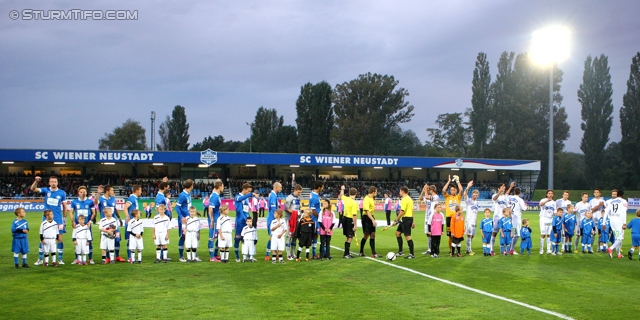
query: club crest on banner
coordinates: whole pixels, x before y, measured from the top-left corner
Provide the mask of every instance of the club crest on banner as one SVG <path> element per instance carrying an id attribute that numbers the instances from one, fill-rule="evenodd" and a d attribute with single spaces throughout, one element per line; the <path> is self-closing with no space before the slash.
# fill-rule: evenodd
<path id="1" fill-rule="evenodd" d="M 206 150 L 201 152 L 200 159 L 200 161 L 204 164 L 208 166 L 210 166 L 216 163 L 218 159 L 217 158 L 217 152 L 209 149 Z"/>
<path id="2" fill-rule="evenodd" d="M 463 165 L 463 160 L 461 158 L 457 158 L 459 159 L 456 159 L 455 163 L 457 167 L 462 167 Z"/>

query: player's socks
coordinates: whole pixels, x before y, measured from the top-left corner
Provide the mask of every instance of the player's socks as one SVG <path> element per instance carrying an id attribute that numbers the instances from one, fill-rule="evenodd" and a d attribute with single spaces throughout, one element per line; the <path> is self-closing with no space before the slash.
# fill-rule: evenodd
<path id="1" fill-rule="evenodd" d="M 360 247 L 360 253 L 363 253 L 364 251 L 364 249 L 367 239 L 365 239 L 364 236 L 361 240 Z"/>
<path id="2" fill-rule="evenodd" d="M 431 237 L 428 237 L 428 247 L 430 250 L 431 246 L 431 241 L 432 241 Z"/>
<path id="3" fill-rule="evenodd" d="M 185 237 L 183 234 L 179 239 L 178 246 L 180 258 L 184 258 L 184 249 Z"/>
<path id="4" fill-rule="evenodd" d="M 137 254 L 138 258 L 138 261 L 141 262 L 142 260 L 142 251 L 140 250 L 139 249 Z"/>
<path id="5" fill-rule="evenodd" d="M 302 249 L 303 248 L 299 247 L 297 253 L 296 257 L 299 258 L 300 258 L 300 256 Z M 345 251 L 346 249 L 346 243 L 345 245 Z"/>
<path id="6" fill-rule="evenodd" d="M 52 262 L 55 263 L 56 263 L 57 255 L 54 253 L 51 254 Z"/>
<path id="7" fill-rule="evenodd" d="M 102 262 L 105 262 L 106 260 L 106 256 L 107 258 L 106 253 L 102 255 Z"/>
<path id="8" fill-rule="evenodd" d="M 312 245 L 312 255 L 314 258 L 317 254 L 316 249 L 317 243 L 317 239 L 314 239 Z"/>
<path id="9" fill-rule="evenodd" d="M 44 254 L 42 247 L 42 243 L 40 243 L 39 246 L 38 254 L 39 260 L 43 260 Z"/>
<path id="10" fill-rule="evenodd" d="M 93 254 L 93 248 L 92 243 L 89 243 L 89 251 L 88 256 L 89 260 L 92 260 Z"/>
<path id="11" fill-rule="evenodd" d="M 280 254 L 279 253 L 278 258 L 279 262 L 283 262 L 283 256 Z"/>
<path id="12" fill-rule="evenodd" d="M 271 240 L 269 239 L 267 243 L 266 250 L 266 256 L 270 256 L 270 253 L 271 249 L 270 251 L 271 244 Z"/>
<path id="13" fill-rule="evenodd" d="M 159 260 L 161 259 L 161 249 L 162 248 L 158 247 L 156 249 L 156 259 Z"/>
<path id="14" fill-rule="evenodd" d="M 402 252 L 403 250 L 403 241 L 401 237 L 399 236 L 397 237 L 396 237 L 398 245 L 398 252 Z"/>
<path id="15" fill-rule="evenodd" d="M 547 246 L 547 251 L 550 251 L 551 249 L 551 242 L 549 238 L 548 237 Z"/>
<path id="16" fill-rule="evenodd" d="M 114 250 L 110 250 L 112 251 L 109 251 L 110 260 L 112 261 L 116 261 L 113 259 L 115 258 L 115 254 Z"/>
<path id="17" fill-rule="evenodd" d="M 131 258 L 131 250 L 127 249 L 127 260 L 130 260 Z M 127 243 L 127 248 L 129 248 L 129 244 L 130 240 L 128 240 Z"/>
<path id="18" fill-rule="evenodd" d="M 240 251 L 238 247 L 235 247 L 234 250 L 236 259 L 240 259 L 239 258 Z"/>
<path id="19" fill-rule="evenodd" d="M 273 258 L 271 259 L 273 263 L 274 262 L 276 261 L 276 255 L 275 254 L 271 256 Z"/>
<path id="20" fill-rule="evenodd" d="M 61 242 L 57 244 L 58 254 L 58 260 L 61 261 L 62 261 L 63 256 L 64 244 L 65 243 Z"/>
<path id="21" fill-rule="evenodd" d="M 23 254 L 22 259 L 22 261 L 23 265 L 27 263 L 27 254 Z"/>
<path id="22" fill-rule="evenodd" d="M 162 251 L 163 256 L 163 260 L 169 260 L 167 259 L 168 255 L 168 251 L 167 248 L 163 248 Z"/>
<path id="23" fill-rule="evenodd" d="M 14 264 L 17 265 L 19 264 L 19 255 L 18 253 L 14 253 Z"/>
<path id="24" fill-rule="evenodd" d="M 191 259 L 191 250 L 189 249 L 186 250 L 187 254 L 186 253 L 187 257 L 187 260 L 190 261 Z"/>
<path id="25" fill-rule="evenodd" d="M 370 242 L 370 247 L 372 251 L 372 255 L 375 255 L 376 253 L 375 243 L 375 239 L 371 238 L 369 244 Z M 327 257 L 328 255 L 328 253 L 324 253 L 326 254 Z M 325 250 L 328 250 L 328 246 L 327 249 Z"/>
<path id="26" fill-rule="evenodd" d="M 306 257 L 306 259 L 309 259 L 309 251 L 310 251 L 308 247 L 305 249 Z"/>
<path id="27" fill-rule="evenodd" d="M 413 240 L 409 240 L 407 241 L 409 249 L 411 255 L 414 255 L 414 245 Z"/>
<path id="28" fill-rule="evenodd" d="M 472 238 L 468 237 L 467 236 L 466 243 L 467 246 L 466 251 L 467 253 L 471 252 L 471 248 Z"/>
<path id="29" fill-rule="evenodd" d="M 490 241 L 490 251 L 493 251 L 493 249 L 495 245 L 495 236 L 492 235 Z"/>

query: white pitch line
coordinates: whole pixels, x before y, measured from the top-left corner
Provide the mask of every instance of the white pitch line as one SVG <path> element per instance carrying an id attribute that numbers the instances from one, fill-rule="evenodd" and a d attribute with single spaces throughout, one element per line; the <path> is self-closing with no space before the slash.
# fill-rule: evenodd
<path id="1" fill-rule="evenodd" d="M 477 289 L 461 284 L 444 279 L 433 276 L 408 268 L 390 263 L 386 261 L 374 259 L 375 258 L 366 257 L 367 259 L 393 267 L 418 275 L 463 289 L 496 299 L 518 305 L 540 312 L 554 316 L 563 319 L 572 320 L 574 319 L 566 315 L 545 309 L 535 306 L 511 299 L 490 293 L 482 290 Z M 343 251 L 345 250 L 338 247 L 332 246 L 331 247 L 339 251 Z"/>

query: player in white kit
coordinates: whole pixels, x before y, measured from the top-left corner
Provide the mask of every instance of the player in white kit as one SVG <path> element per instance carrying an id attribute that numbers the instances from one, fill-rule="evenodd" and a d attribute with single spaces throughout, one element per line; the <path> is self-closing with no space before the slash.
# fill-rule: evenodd
<path id="1" fill-rule="evenodd" d="M 440 203 L 440 199 L 437 193 L 437 189 L 435 185 L 431 185 L 425 184 L 421 195 L 426 204 L 426 209 L 425 220 L 424 231 L 428 239 L 428 243 L 427 250 L 421 254 L 426 254 L 431 255 L 431 237 L 428 231 L 428 223 L 431 219 L 431 217 L 435 211 L 435 206 Z"/>
<path id="2" fill-rule="evenodd" d="M 596 188 L 594 191 L 594 198 L 589 201 L 589 204 L 591 208 L 593 221 L 597 223 L 602 217 L 606 217 L 604 216 L 605 202 L 603 198 L 601 198 L 601 190 Z M 592 245 L 598 242 L 599 237 L 594 235 Z M 602 232 L 598 227 L 598 235 Z"/>
<path id="3" fill-rule="evenodd" d="M 252 218 L 248 216 L 247 220 L 247 224 L 240 233 L 243 239 L 242 251 L 243 257 L 243 262 L 255 262 L 256 260 L 254 257 L 256 253 L 256 242 L 258 239 L 257 229 L 253 226 L 251 222 Z"/>
<path id="4" fill-rule="evenodd" d="M 162 260 L 165 264 L 168 262 L 167 251 L 167 244 L 169 244 L 170 217 L 165 214 L 166 210 L 166 206 L 163 204 L 157 206 L 157 210 L 158 214 L 153 220 L 153 235 L 154 243 L 156 247 L 156 258 L 155 263 L 160 263 Z"/>
<path id="5" fill-rule="evenodd" d="M 143 240 L 142 236 L 144 231 L 143 223 L 140 219 L 141 212 L 137 209 L 133 209 L 131 212 L 131 218 L 127 226 L 127 231 L 130 235 L 128 245 L 128 249 L 131 253 L 131 264 L 135 263 L 140 264 L 142 261 L 142 250 L 144 249 Z M 137 253 L 137 260 L 136 257 L 136 251 Z"/>
<path id="6" fill-rule="evenodd" d="M 568 199 L 570 195 L 570 193 L 566 190 L 565 190 L 561 199 L 556 200 L 556 208 L 560 208 L 563 209 L 563 217 L 568 213 L 567 208 L 568 205 L 573 203 Z M 563 228 L 562 243 L 562 249 L 564 253 L 565 243 L 564 230 Z"/>
<path id="7" fill-rule="evenodd" d="M 520 237 L 520 233 L 522 228 L 522 212 L 525 211 L 528 207 L 524 201 L 521 196 L 521 190 L 518 186 L 514 190 L 514 195 L 509 197 L 509 206 L 511 209 L 512 220 L 513 230 L 511 234 L 512 238 L 510 249 L 510 253 L 513 255 L 519 255 L 515 250 L 517 242 Z"/>
<path id="8" fill-rule="evenodd" d="M 117 228 L 119 225 L 119 221 L 113 218 L 113 209 L 110 207 L 105 207 L 103 211 L 105 217 L 100 220 L 99 224 L 99 228 L 101 232 L 101 236 L 100 247 L 102 251 L 102 264 L 115 263 L 115 239 L 118 235 Z M 107 254 L 109 255 L 107 258 Z"/>
<path id="9" fill-rule="evenodd" d="M 200 235 L 200 220 L 197 216 L 197 210 L 193 205 L 189 209 L 189 216 L 186 220 L 186 222 L 183 227 L 184 231 L 185 241 L 185 246 L 187 253 L 187 262 L 201 262 L 201 260 L 196 256 L 199 245 Z"/>
<path id="10" fill-rule="evenodd" d="M 92 239 L 90 227 L 86 223 L 87 217 L 81 214 L 78 218 L 78 222 L 75 227 L 72 234 L 72 239 L 75 245 L 75 252 L 78 257 L 77 265 L 87 265 L 86 257 L 89 253 L 89 243 Z"/>
<path id="11" fill-rule="evenodd" d="M 218 245 L 220 252 L 221 263 L 228 263 L 229 255 L 229 248 L 231 247 L 233 239 L 232 234 L 233 228 L 231 218 L 228 217 L 228 210 L 229 210 L 227 205 L 221 205 L 220 208 L 220 216 L 216 222 L 216 226 L 218 241 Z"/>
<path id="12" fill-rule="evenodd" d="M 43 261 L 43 266 L 47 268 L 50 255 L 52 258 L 52 266 L 57 267 L 56 257 L 57 244 L 58 232 L 58 224 L 54 221 L 53 216 L 53 211 L 47 208 L 44 212 L 45 220 L 41 224 L 39 233 L 43 251 L 44 255 Z"/>
<path id="13" fill-rule="evenodd" d="M 552 222 L 556 209 L 556 203 L 553 199 L 554 194 L 553 190 L 547 190 L 546 194 L 546 198 L 543 198 L 540 202 L 540 215 L 539 213 L 540 221 L 540 233 L 541 237 L 540 242 L 540 254 L 544 254 L 544 247 L 545 237 L 547 240 L 547 254 L 551 254 L 551 240 L 550 238 L 552 226 L 551 227 Z"/>
<path id="14" fill-rule="evenodd" d="M 505 184 L 500 184 L 499 188 L 497 193 L 492 196 L 492 198 L 494 205 L 493 230 L 490 242 L 491 255 L 494 255 L 494 247 L 495 239 L 499 231 L 499 223 L 503 216 L 503 209 L 508 208 L 508 196 L 515 185 L 515 182 L 511 182 L 509 189 L 505 192 L 506 186 Z"/>
<path id="15" fill-rule="evenodd" d="M 283 210 L 277 209 L 274 214 L 274 219 L 269 227 L 271 231 L 272 237 L 271 241 L 272 263 L 277 264 L 276 257 L 281 264 L 287 263 L 283 260 L 282 252 L 285 248 L 285 235 L 288 230 L 288 223 L 282 218 L 283 214 Z"/>
<path id="16" fill-rule="evenodd" d="M 476 232 L 477 214 L 479 208 L 478 201 L 479 192 L 477 189 L 472 192 L 472 197 L 469 199 L 468 194 L 469 189 L 473 186 L 473 180 L 469 181 L 467 186 L 463 193 L 466 204 L 465 231 L 467 236 L 466 243 L 467 246 L 466 251 L 468 255 L 475 255 L 471 248 L 472 244 L 472 240 L 475 236 Z"/>
<path id="17" fill-rule="evenodd" d="M 611 231 L 615 239 L 613 244 L 607 249 L 610 258 L 612 258 L 612 253 L 613 249 L 617 249 L 618 258 L 622 258 L 621 252 L 621 247 L 624 236 L 624 229 L 626 229 L 626 219 L 628 204 L 626 200 L 622 198 L 624 194 L 622 190 L 614 190 L 612 192 L 612 199 L 608 201 L 605 213 L 610 220 Z"/>

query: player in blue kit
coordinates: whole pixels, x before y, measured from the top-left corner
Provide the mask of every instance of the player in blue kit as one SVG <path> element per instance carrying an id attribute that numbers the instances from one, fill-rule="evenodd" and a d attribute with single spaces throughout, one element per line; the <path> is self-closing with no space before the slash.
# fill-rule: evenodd
<path id="1" fill-rule="evenodd" d="M 586 211 L 584 219 L 580 222 L 580 227 L 582 238 L 582 253 L 586 253 L 584 249 L 588 250 L 588 254 L 593 254 L 592 247 L 593 238 L 596 232 L 595 233 L 596 228 L 595 223 L 592 218 L 592 214 L 591 211 Z"/>
<path id="2" fill-rule="evenodd" d="M 522 222 L 522 227 L 520 230 L 521 242 L 520 246 L 521 250 L 520 249 L 520 254 L 524 254 L 525 249 L 529 255 L 531 255 L 532 241 L 531 237 L 532 231 L 529 224 L 529 219 L 523 219 Z"/>
<path id="3" fill-rule="evenodd" d="M 247 183 L 243 183 L 241 192 L 237 194 L 234 198 L 234 203 L 236 211 L 235 232 L 234 243 L 234 247 L 236 258 L 236 262 L 240 262 L 239 253 L 239 245 L 242 239 L 241 231 L 246 225 L 246 218 L 250 216 L 250 208 L 249 199 L 252 195 L 251 191 L 253 186 Z M 267 255 L 267 259 L 269 258 Z"/>
<path id="4" fill-rule="evenodd" d="M 500 231 L 500 248 L 502 255 L 507 255 L 510 249 L 511 241 L 512 241 L 511 236 L 511 232 L 513 227 L 513 223 L 511 217 L 509 208 L 503 208 L 502 211 L 503 217 L 499 220 L 498 224 L 498 228 Z"/>
<path id="5" fill-rule="evenodd" d="M 312 244 L 312 251 L 313 259 L 320 259 L 316 252 L 317 242 L 317 238 L 319 231 L 320 225 L 319 227 L 318 218 L 322 211 L 320 198 L 320 194 L 324 188 L 323 181 L 316 181 L 314 185 L 314 189 L 310 194 L 309 208 L 311 209 L 312 213 L 311 217 L 315 224 L 315 229 L 314 236 Z"/>
<path id="6" fill-rule="evenodd" d="M 566 208 L 566 212 L 563 216 L 564 243 L 564 247 L 563 248 L 566 253 L 573 253 L 572 248 L 572 239 L 575 233 L 576 223 L 576 217 L 574 208 L 573 204 L 569 203 Z"/>
<path id="7" fill-rule="evenodd" d="M 112 213 L 112 217 L 116 218 L 118 230 L 122 224 L 122 220 L 117 210 L 116 205 L 115 192 L 112 186 L 107 185 L 105 186 L 98 186 L 98 194 L 105 193 L 98 197 L 94 198 L 94 205 L 97 205 L 100 213 L 101 219 L 105 218 L 104 208 L 110 208 Z M 124 262 L 126 261 L 119 256 L 120 250 L 120 237 L 116 237 L 114 240 L 115 261 Z M 117 231 L 116 234 L 120 234 Z"/>
<path id="8" fill-rule="evenodd" d="M 210 262 L 219 262 L 220 260 L 216 258 L 218 254 L 217 231 L 216 227 L 216 223 L 220 215 L 220 208 L 222 204 L 221 199 L 221 195 L 224 189 L 224 185 L 222 181 L 218 179 L 214 182 L 214 186 L 210 198 L 209 209 L 208 214 L 209 232 L 209 236 L 208 247 L 210 255 Z M 214 237 L 215 239 L 215 246 L 214 243 Z"/>
<path id="9" fill-rule="evenodd" d="M 29 230 L 28 223 L 25 219 L 25 212 L 24 208 L 18 208 L 14 211 L 16 218 L 12 224 L 12 234 L 13 238 L 12 245 L 12 251 L 14 255 L 14 260 L 15 268 L 19 270 L 19 260 L 21 254 L 22 256 L 22 268 L 29 268 L 29 265 L 27 263 L 27 254 L 29 253 L 28 234 Z"/>
<path id="10" fill-rule="evenodd" d="M 44 196 L 44 210 L 51 210 L 53 214 L 53 220 L 58 224 L 57 245 L 58 259 L 59 265 L 65 265 L 62 259 L 63 255 L 64 246 L 61 235 L 66 233 L 66 222 L 65 215 L 68 210 L 66 203 L 66 192 L 58 188 L 58 178 L 52 175 L 49 179 L 49 188 L 38 188 L 38 184 L 41 180 L 41 177 L 36 176 L 34 181 L 30 188 L 32 192 L 38 193 Z M 39 247 L 39 260 L 33 265 L 41 265 L 43 262 L 43 256 L 42 243 Z"/>
<path id="11" fill-rule="evenodd" d="M 627 229 L 631 229 L 632 243 L 632 247 L 628 253 L 628 256 L 629 260 L 633 260 L 633 254 L 636 248 L 640 246 L 640 209 L 637 209 L 635 215 L 636 213 L 636 218 L 632 219 L 626 226 Z M 639 260 L 640 258 L 640 253 L 639 255 Z"/>
<path id="12" fill-rule="evenodd" d="M 73 200 L 71 203 L 71 210 L 74 211 L 69 213 L 72 217 L 72 221 L 74 230 L 79 223 L 78 219 L 80 216 L 84 216 L 88 227 L 91 228 L 91 223 L 95 218 L 95 208 L 94 201 L 88 198 L 87 197 L 87 190 L 85 186 L 80 186 L 78 189 L 78 198 Z M 91 241 L 87 241 L 89 248 L 88 257 L 89 255 L 89 260 L 93 265 L 92 254 L 93 247 Z M 78 256 L 76 253 L 76 258 L 72 264 L 79 264 Z"/>
<path id="13" fill-rule="evenodd" d="M 155 200 L 156 208 L 160 205 L 163 204 L 167 209 L 168 210 L 164 213 L 171 219 L 172 219 L 172 214 L 170 205 L 169 201 L 171 201 L 164 195 L 165 191 L 169 190 L 168 178 L 166 177 L 165 176 L 159 186 L 159 190 L 156 196 Z"/>
<path id="14" fill-rule="evenodd" d="M 557 208 L 556 215 L 553 217 L 551 227 L 552 255 L 559 255 L 563 254 L 559 251 L 559 245 L 562 240 L 563 222 L 563 218 L 564 210 L 561 208 Z"/>
<path id="15" fill-rule="evenodd" d="M 193 189 L 193 181 L 190 179 L 188 179 L 183 182 L 183 192 L 179 195 L 176 207 L 178 223 L 178 227 L 180 238 L 178 244 L 179 253 L 180 257 L 179 262 L 188 262 L 184 257 L 184 251 L 185 235 L 182 231 L 183 229 L 182 227 L 183 223 L 186 223 L 186 219 L 190 216 L 189 209 L 191 206 L 191 196 L 190 194 Z"/>
<path id="16" fill-rule="evenodd" d="M 125 238 L 127 241 L 127 262 L 131 263 L 132 262 L 130 246 L 129 245 L 130 232 L 126 230 L 128 230 L 128 225 L 130 220 L 134 218 L 132 214 L 133 210 L 138 210 L 138 199 L 142 192 L 141 185 L 132 185 L 132 193 L 127 200 L 125 204 L 125 213 L 126 211 L 125 219 Z"/>
<path id="17" fill-rule="evenodd" d="M 492 211 L 488 208 L 484 208 L 484 214 L 485 218 L 480 223 L 482 235 L 483 249 L 484 256 L 491 256 L 491 252 L 490 241 L 492 236 L 493 228 L 493 220 L 490 216 Z"/>
<path id="18" fill-rule="evenodd" d="M 267 224 L 267 230 L 269 235 L 269 239 L 266 248 L 266 256 L 265 261 L 270 257 L 271 239 L 271 235 L 272 231 L 270 227 L 273 220 L 275 220 L 275 212 L 278 208 L 278 198 L 277 194 L 282 191 L 282 185 L 278 182 L 273 183 L 273 188 L 270 193 L 267 202 L 268 209 Z M 242 230 L 241 228 L 237 230 Z"/>
<path id="19" fill-rule="evenodd" d="M 610 228 L 610 222 L 609 217 L 603 216 L 599 219 L 598 223 L 599 237 L 599 251 L 604 252 L 606 252 L 609 238 Z"/>

